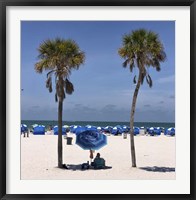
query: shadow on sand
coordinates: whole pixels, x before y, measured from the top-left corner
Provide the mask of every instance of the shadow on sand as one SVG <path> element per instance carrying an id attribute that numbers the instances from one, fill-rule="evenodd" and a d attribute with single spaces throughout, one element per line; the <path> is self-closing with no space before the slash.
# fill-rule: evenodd
<path id="1" fill-rule="evenodd" d="M 94 168 L 90 166 L 90 168 L 88 169 L 82 169 L 82 165 L 80 164 L 75 165 L 77 164 L 68 164 L 66 165 L 68 169 L 65 170 L 71 170 L 75 171 L 78 170 L 82 171 L 89 170 L 102 170 L 109 169 L 113 168 L 110 166 L 106 166 L 102 169 L 94 169 Z"/>
<path id="2" fill-rule="evenodd" d="M 142 167 L 138 168 L 140 169 L 153 172 L 175 172 L 175 168 L 167 167 L 159 167 L 155 166 L 151 167 L 147 166 L 149 167 Z"/>

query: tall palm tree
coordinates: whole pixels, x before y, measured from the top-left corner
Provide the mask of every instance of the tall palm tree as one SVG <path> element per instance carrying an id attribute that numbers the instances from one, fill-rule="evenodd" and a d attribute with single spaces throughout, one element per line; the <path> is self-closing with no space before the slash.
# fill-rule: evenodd
<path id="1" fill-rule="evenodd" d="M 125 60 L 123 63 L 123 68 L 129 66 L 131 73 L 136 66 L 138 68 L 139 72 L 138 78 L 134 76 L 133 80 L 136 85 L 132 100 L 131 112 L 130 117 L 130 143 L 131 149 L 132 167 L 136 167 L 135 145 L 134 144 L 134 132 L 133 128 L 134 124 L 134 117 L 137 97 L 141 84 L 143 84 L 144 78 L 145 78 L 148 85 L 152 88 L 152 80 L 149 74 L 148 69 L 150 67 L 154 67 L 157 71 L 161 70 L 160 66 L 160 62 L 164 62 L 166 58 L 166 54 L 165 54 L 163 45 L 159 38 L 158 34 L 154 33 L 154 32 L 143 29 L 132 31 L 132 32 L 123 36 L 123 43 L 122 47 L 118 51 L 119 55 Z"/>
<path id="2" fill-rule="evenodd" d="M 74 86 L 69 79 L 72 69 L 79 69 L 79 66 L 84 63 L 85 58 L 85 54 L 80 49 L 78 45 L 75 41 L 71 40 L 67 40 L 56 38 L 56 39 L 44 41 L 38 48 L 39 55 L 38 57 L 39 61 L 35 65 L 35 71 L 42 74 L 43 70 L 49 71 L 47 74 L 46 86 L 49 90 L 49 92 L 52 92 L 52 76 L 54 73 L 55 79 L 55 99 L 58 104 L 58 167 L 62 169 L 63 163 L 62 138 L 62 121 L 63 101 L 67 94 L 72 94 L 74 90 Z"/>

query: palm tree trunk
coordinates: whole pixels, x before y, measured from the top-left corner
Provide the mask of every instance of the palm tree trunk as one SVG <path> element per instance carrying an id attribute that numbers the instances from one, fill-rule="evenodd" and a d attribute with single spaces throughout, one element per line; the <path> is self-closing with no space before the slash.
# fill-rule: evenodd
<path id="1" fill-rule="evenodd" d="M 134 124 L 134 118 L 136 103 L 137 97 L 141 83 L 141 81 L 142 75 L 140 71 L 138 81 L 135 89 L 132 101 L 131 111 L 130 122 L 130 141 L 131 153 L 132 163 L 132 167 L 136 167 L 136 158 L 135 151 L 134 136 L 134 132 L 133 128 Z"/>
<path id="2" fill-rule="evenodd" d="M 61 168 L 62 168 L 63 164 L 63 158 L 62 143 L 62 114 L 63 106 L 63 102 L 62 98 L 59 99 L 58 110 L 58 167 Z"/>

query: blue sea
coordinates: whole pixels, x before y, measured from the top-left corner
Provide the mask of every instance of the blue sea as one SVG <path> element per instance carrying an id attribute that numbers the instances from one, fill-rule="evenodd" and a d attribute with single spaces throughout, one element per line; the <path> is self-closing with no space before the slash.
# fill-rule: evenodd
<path id="1" fill-rule="evenodd" d="M 69 125 L 67 126 L 74 125 L 79 125 L 84 126 L 88 125 L 104 127 L 109 126 L 123 125 L 130 126 L 130 122 L 109 122 L 103 121 L 105 122 L 99 121 L 63 121 L 63 125 Z M 163 127 L 166 129 L 170 127 L 175 127 L 175 123 L 171 123 L 153 122 L 136 122 L 135 121 L 134 126 L 139 127 Z M 22 124 L 26 124 L 30 129 L 33 124 L 43 125 L 46 126 L 46 129 L 50 127 L 48 126 L 54 126 L 58 124 L 58 121 L 53 121 L 55 120 L 50 121 L 42 120 L 22 120 L 21 122 Z"/>

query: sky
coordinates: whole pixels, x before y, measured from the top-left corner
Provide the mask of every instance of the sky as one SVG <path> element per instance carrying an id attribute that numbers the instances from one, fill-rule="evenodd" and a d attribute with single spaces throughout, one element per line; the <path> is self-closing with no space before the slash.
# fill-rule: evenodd
<path id="1" fill-rule="evenodd" d="M 36 62 L 38 62 L 38 47 L 44 40 L 59 37 L 65 39 L 73 39 L 85 53 L 86 58 L 84 64 L 80 66 L 79 70 L 72 71 L 70 79 L 74 86 L 74 94 L 66 96 L 63 105 L 63 121 L 120 121 L 128 122 L 130 119 L 130 113 L 133 93 L 135 88 L 133 78 L 138 72 L 136 68 L 131 74 L 129 68 L 122 68 L 123 59 L 118 54 L 118 50 L 122 45 L 122 39 L 124 34 L 130 33 L 134 30 L 142 28 L 158 33 L 160 39 L 164 46 L 167 57 L 166 61 L 161 64 L 161 71 L 157 72 L 154 68 L 150 67 L 149 72 L 153 81 L 153 85 L 150 89 L 146 82 L 140 87 L 136 105 L 135 118 L 135 122 L 175 122 L 175 21 L 21 21 L 21 90 L 21 120 L 57 120 L 58 116 L 58 103 L 55 102 L 55 92 L 50 93 L 45 85 L 47 71 L 40 74 L 36 73 L 34 67 Z"/>

